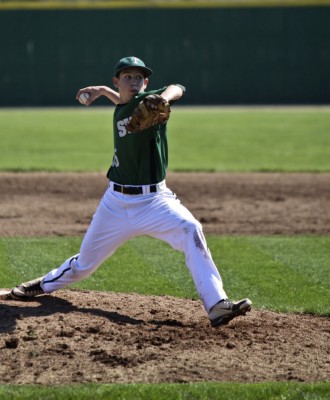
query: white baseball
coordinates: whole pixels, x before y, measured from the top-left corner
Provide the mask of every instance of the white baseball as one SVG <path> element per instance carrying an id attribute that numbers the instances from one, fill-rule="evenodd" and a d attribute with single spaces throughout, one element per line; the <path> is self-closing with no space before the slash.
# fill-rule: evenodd
<path id="1" fill-rule="evenodd" d="M 79 102 L 84 105 L 85 105 L 87 101 L 90 97 L 90 94 L 88 93 L 81 93 L 79 97 Z"/>

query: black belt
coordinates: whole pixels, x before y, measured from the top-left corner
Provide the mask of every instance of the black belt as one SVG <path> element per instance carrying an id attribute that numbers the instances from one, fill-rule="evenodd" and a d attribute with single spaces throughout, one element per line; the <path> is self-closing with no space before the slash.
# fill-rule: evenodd
<path id="1" fill-rule="evenodd" d="M 138 187 L 134 186 L 122 186 L 115 183 L 113 185 L 113 190 L 119 192 L 123 194 L 134 195 L 144 194 L 143 193 L 143 187 L 141 186 Z M 149 187 L 150 191 L 148 192 L 153 193 L 157 192 L 157 185 L 150 185 Z"/>

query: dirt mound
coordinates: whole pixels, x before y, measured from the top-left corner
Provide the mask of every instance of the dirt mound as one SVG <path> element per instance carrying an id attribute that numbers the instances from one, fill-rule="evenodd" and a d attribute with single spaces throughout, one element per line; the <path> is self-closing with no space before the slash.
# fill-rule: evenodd
<path id="1" fill-rule="evenodd" d="M 221 174 L 201 173 L 197 174 L 173 173 L 168 175 L 167 184 L 202 224 L 206 233 L 223 234 L 330 234 L 330 174 Z M 9 174 L 0 174 L 0 236 L 41 236 L 84 235 L 92 216 L 107 185 L 107 181 L 103 174 L 55 174 L 38 173 L 32 174 Z"/>
<path id="2" fill-rule="evenodd" d="M 254 309 L 248 316 L 235 319 L 227 326 L 215 329 L 211 328 L 200 301 L 162 297 L 66 290 L 28 302 L 4 301 L 0 302 L 0 383 L 68 384 L 74 382 L 174 382 L 219 381 L 253 382 L 285 380 L 313 382 L 330 379 L 329 353 L 330 319 L 304 315 L 289 315 Z M 206 233 L 225 234 L 330 234 L 330 174 L 182 174 L 168 175 L 167 184 L 202 223 Z M 32 236 L 83 235 L 107 185 L 103 174 L 7 174 L 0 174 L 0 236 Z"/>
<path id="3" fill-rule="evenodd" d="M 64 290 L 50 296 L 43 296 L 31 302 L 6 301 L 1 304 L 0 348 L 1 352 L 0 383 L 68 384 L 74 382 L 177 382 L 222 381 L 253 382 L 285 380 L 311 382 L 326 380 L 330 375 L 329 352 L 330 320 L 306 315 L 285 315 L 267 311 L 258 310 L 232 321 L 226 326 L 219 328 L 211 328 L 200 301 L 169 297 L 143 296 L 135 294 L 122 294 Z"/>

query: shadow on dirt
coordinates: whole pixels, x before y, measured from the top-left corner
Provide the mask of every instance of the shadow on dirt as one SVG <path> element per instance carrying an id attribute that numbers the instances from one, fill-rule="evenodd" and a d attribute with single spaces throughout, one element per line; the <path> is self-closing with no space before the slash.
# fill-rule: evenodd
<path id="1" fill-rule="evenodd" d="M 69 301 L 53 295 L 51 296 L 41 296 L 32 300 L 34 301 L 24 301 L 25 306 L 22 306 L 22 302 L 20 302 L 20 306 L 16 306 L 11 304 L 1 304 L 0 309 L 0 333 L 9 333 L 14 331 L 16 327 L 16 323 L 17 319 L 21 319 L 29 317 L 42 317 L 51 316 L 57 313 L 65 314 L 68 313 L 77 313 L 75 312 L 90 314 L 94 316 L 102 317 L 106 318 L 112 322 L 120 325 L 124 324 L 137 325 L 144 324 L 145 321 L 137 319 L 112 311 L 107 311 L 96 308 L 90 308 L 78 307 L 74 305 Z M 36 302 L 40 304 L 36 308 L 35 304 Z"/>
<path id="2" fill-rule="evenodd" d="M 18 319 L 20 320 L 25 318 L 34 317 L 43 317 L 52 316 L 58 313 L 63 314 L 81 313 L 88 314 L 95 317 L 101 317 L 106 318 L 110 321 L 118 325 L 142 325 L 148 323 L 157 326 L 161 326 L 184 327 L 184 324 L 174 319 L 165 319 L 161 321 L 153 319 L 146 321 L 138 319 L 113 311 L 109 311 L 98 308 L 92 308 L 78 307 L 67 300 L 53 295 L 47 295 L 34 298 L 31 300 L 19 301 L 19 305 L 15 305 L 16 301 L 10 300 L 11 304 L 0 304 L 0 333 L 12 333 L 16 328 Z M 39 305 L 35 306 L 37 302 Z"/>

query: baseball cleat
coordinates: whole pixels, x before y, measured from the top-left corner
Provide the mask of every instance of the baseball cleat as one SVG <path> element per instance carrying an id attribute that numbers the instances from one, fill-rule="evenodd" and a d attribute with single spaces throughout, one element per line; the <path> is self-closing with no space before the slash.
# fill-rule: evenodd
<path id="1" fill-rule="evenodd" d="M 252 306 L 252 302 L 248 299 L 244 299 L 237 302 L 232 302 L 227 299 L 223 299 L 212 307 L 208 315 L 212 326 L 213 327 L 226 324 L 234 318 L 241 315 L 244 315 L 251 310 Z"/>
<path id="2" fill-rule="evenodd" d="M 24 283 L 21 284 L 17 286 L 11 290 L 10 294 L 13 299 L 22 300 L 44 294 L 44 292 L 42 288 L 41 289 L 41 284 L 43 277 L 41 277 L 34 280 Z"/>

